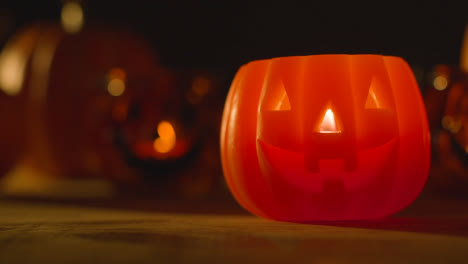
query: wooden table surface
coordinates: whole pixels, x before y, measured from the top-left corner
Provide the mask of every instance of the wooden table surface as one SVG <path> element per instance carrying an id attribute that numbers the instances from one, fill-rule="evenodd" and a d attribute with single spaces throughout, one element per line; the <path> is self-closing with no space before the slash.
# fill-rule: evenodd
<path id="1" fill-rule="evenodd" d="M 172 211 L 134 210 L 86 205 L 7 199 L 0 199 L 0 263 L 175 263 L 179 262 L 200 263 L 240 263 L 244 262 L 279 263 L 380 263 L 468 263 L 468 201 L 420 200 L 396 216 L 382 220 L 300 224 L 269 221 L 238 211 L 231 213 L 199 213 L 181 210 L 177 210 L 177 203 Z"/>

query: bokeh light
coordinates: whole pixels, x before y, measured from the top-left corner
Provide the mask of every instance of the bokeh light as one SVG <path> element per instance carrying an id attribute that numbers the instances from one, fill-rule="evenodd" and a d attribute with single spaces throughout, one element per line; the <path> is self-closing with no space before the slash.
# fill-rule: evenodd
<path id="1" fill-rule="evenodd" d="M 210 79 L 202 76 L 201 76 L 194 78 L 192 85 L 192 89 L 196 95 L 202 96 L 209 92 L 209 91 L 211 88 L 212 84 Z"/>
<path id="2" fill-rule="evenodd" d="M 186 94 L 186 98 L 189 103 L 194 105 L 198 104 L 202 101 L 203 97 L 209 93 L 212 88 L 213 83 L 211 79 L 207 77 L 203 76 L 198 76 L 193 79 L 191 88 Z"/>
<path id="3" fill-rule="evenodd" d="M 0 56 L 0 88 L 7 94 L 11 95 L 15 95 L 19 93 L 21 89 L 23 83 L 25 67 L 26 67 L 26 59 L 24 55 L 18 50 L 13 48 L 11 49 L 5 49 Z"/>
<path id="4" fill-rule="evenodd" d="M 63 5 L 61 13 L 61 21 L 63 29 L 68 33 L 72 33 L 71 34 L 79 32 L 82 29 L 84 22 L 83 10 L 80 4 L 76 2 L 67 2 Z"/>
<path id="5" fill-rule="evenodd" d="M 446 77 L 441 75 L 440 75 L 436 77 L 435 76 L 433 83 L 435 89 L 441 91 L 442 91 L 446 89 L 448 85 L 448 81 Z"/>
<path id="6" fill-rule="evenodd" d="M 110 95 L 115 96 L 121 96 L 125 91 L 126 86 L 125 83 L 126 79 L 126 75 L 125 71 L 119 68 L 114 68 L 110 70 L 108 79 L 109 79 L 108 85 L 107 86 L 107 90 Z"/>
<path id="7" fill-rule="evenodd" d="M 109 81 L 107 88 L 108 92 L 113 96 L 119 96 L 123 94 L 125 90 L 125 84 L 121 79 L 117 79 L 117 78 Z"/>

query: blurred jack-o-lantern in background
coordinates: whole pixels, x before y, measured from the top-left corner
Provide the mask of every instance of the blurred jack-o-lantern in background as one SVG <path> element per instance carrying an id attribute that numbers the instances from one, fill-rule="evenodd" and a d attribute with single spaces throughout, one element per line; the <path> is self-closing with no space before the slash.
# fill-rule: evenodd
<path id="1" fill-rule="evenodd" d="M 434 165 L 428 183 L 428 189 L 430 192 L 447 194 L 461 195 L 465 194 L 468 187 L 468 74 L 456 67 L 452 67 L 445 65 L 439 65 L 434 68 L 429 77 L 430 83 L 426 92 L 425 99 L 428 111 L 432 135 L 432 142 L 434 150 L 433 155 Z"/>
<path id="2" fill-rule="evenodd" d="M 22 31 L 10 41 L 9 46 L 21 45 L 18 39 L 31 39 L 31 52 L 27 56 L 24 80 L 21 90 L 25 95 L 27 103 L 28 163 L 53 175 L 72 177 L 103 177 L 119 180 L 133 180 L 142 178 L 135 175 L 144 174 L 157 179 L 164 168 L 186 155 L 192 148 L 193 138 L 178 115 L 171 110 L 174 106 L 170 99 L 174 91 L 169 73 L 160 67 L 152 50 L 147 43 L 134 34 L 105 27 L 89 27 L 73 34 L 68 34 L 56 24 L 40 24 Z"/>
<path id="3" fill-rule="evenodd" d="M 155 120 L 150 108 L 154 106 L 149 93 L 132 101 L 132 105 L 125 106 L 126 102 L 121 106 L 116 104 L 114 118 L 120 141 L 130 163 L 137 167 L 150 171 L 156 167 L 160 175 L 177 173 L 173 182 L 162 191 L 174 192 L 187 198 L 206 197 L 214 192 L 221 181 L 221 169 L 219 157 L 219 147 L 217 142 L 222 104 L 219 86 L 222 78 L 207 71 L 184 69 L 172 69 L 165 74 L 170 92 L 166 94 L 164 106 L 164 113 L 162 117 Z M 145 174 L 146 183 L 157 180 L 152 174 Z M 149 124 L 145 132 L 141 135 L 142 129 L 146 129 L 140 124 Z M 134 117 L 135 113 L 139 113 L 138 118 Z M 128 109 L 123 112 L 119 109 Z M 157 124 L 156 130 L 153 124 Z"/>
<path id="4" fill-rule="evenodd" d="M 460 67 L 444 65 L 439 65 L 435 66 L 428 76 L 427 81 L 428 82 L 425 97 L 425 101 L 428 113 L 432 136 L 434 166 L 428 181 L 428 192 L 457 195 L 465 195 L 468 188 L 468 27 L 467 25 L 461 53 Z"/>
<path id="5" fill-rule="evenodd" d="M 116 138 L 116 143 L 124 154 L 128 163 L 134 167 L 140 168 L 146 171 L 144 177 L 147 182 L 159 180 L 153 173 L 163 175 L 174 173 L 182 169 L 180 164 L 193 159 L 197 152 L 199 145 L 199 134 L 200 128 L 196 111 L 187 111 L 182 94 L 186 84 L 181 81 L 186 76 L 180 76 L 172 71 L 160 69 L 162 84 L 168 90 L 163 94 L 157 89 L 151 89 L 141 90 L 139 94 L 134 94 L 130 97 L 121 97 L 114 104 L 112 110 L 112 125 Z M 163 100 L 158 102 L 153 98 L 161 98 L 163 95 Z"/>

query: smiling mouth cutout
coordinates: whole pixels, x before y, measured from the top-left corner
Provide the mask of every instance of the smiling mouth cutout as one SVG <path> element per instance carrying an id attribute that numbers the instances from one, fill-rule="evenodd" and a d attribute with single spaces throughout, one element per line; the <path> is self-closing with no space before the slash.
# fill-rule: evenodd
<path id="1" fill-rule="evenodd" d="M 321 192 L 327 181 L 341 182 L 346 191 L 355 190 L 373 181 L 375 178 L 384 173 L 393 165 L 397 148 L 397 140 L 396 138 L 378 147 L 359 151 L 355 154 L 357 158 L 350 161 L 345 158 L 330 158 L 317 160 L 318 167 L 316 171 L 306 164 L 307 160 L 305 153 L 286 150 L 267 143 L 261 140 L 257 140 L 257 154 L 261 162 L 260 166 L 266 175 L 277 175 L 286 182 L 301 190 L 317 193 Z M 355 162 L 357 167 L 353 170 L 346 169 L 346 162 Z"/>

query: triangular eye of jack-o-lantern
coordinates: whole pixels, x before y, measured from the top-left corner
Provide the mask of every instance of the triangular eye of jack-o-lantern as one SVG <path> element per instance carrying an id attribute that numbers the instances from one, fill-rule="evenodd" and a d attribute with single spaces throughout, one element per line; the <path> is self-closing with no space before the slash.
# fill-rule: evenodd
<path id="1" fill-rule="evenodd" d="M 286 111 L 291 110 L 291 107 L 289 99 L 284 86 L 283 82 L 280 82 L 278 89 L 279 89 L 280 100 L 279 100 L 274 109 L 274 110 L 279 111 Z"/>
<path id="2" fill-rule="evenodd" d="M 366 110 L 367 109 L 378 109 L 382 107 L 378 99 L 375 91 L 376 89 L 376 79 L 374 78 L 371 83 L 367 97 L 365 105 Z"/>
<path id="3" fill-rule="evenodd" d="M 269 111 L 287 111 L 291 110 L 291 106 L 285 87 L 283 82 L 282 81 L 278 81 L 277 83 L 268 89 L 265 95 L 264 106 L 263 104 L 263 109 Z"/>
<path id="4" fill-rule="evenodd" d="M 318 131 L 321 133 L 341 133 L 342 131 L 334 111 L 331 105 L 332 104 L 328 104 L 325 111 L 323 111 L 323 117 L 319 120 L 321 120 L 318 127 Z"/>

